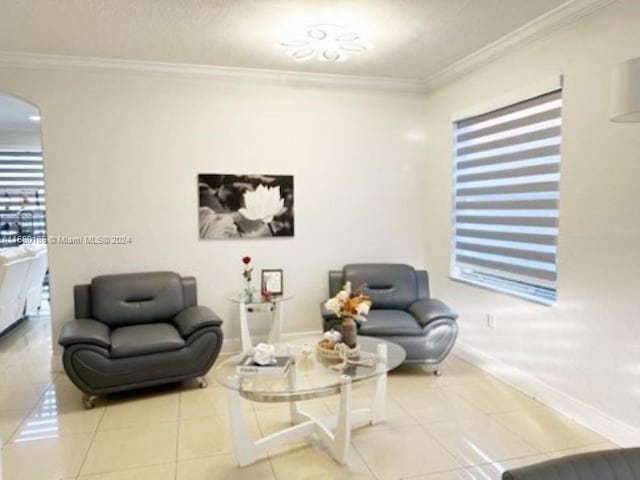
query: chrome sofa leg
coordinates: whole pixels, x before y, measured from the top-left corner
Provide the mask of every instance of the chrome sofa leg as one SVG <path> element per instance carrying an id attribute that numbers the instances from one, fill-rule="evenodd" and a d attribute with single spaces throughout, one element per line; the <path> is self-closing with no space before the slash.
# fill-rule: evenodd
<path id="1" fill-rule="evenodd" d="M 95 395 L 90 395 L 87 394 L 83 395 L 83 402 L 85 409 L 91 409 L 95 407 L 95 401 L 98 397 Z"/>
<path id="2" fill-rule="evenodd" d="M 196 380 L 199 388 L 205 388 L 209 385 L 208 384 L 204 377 L 197 377 Z"/>

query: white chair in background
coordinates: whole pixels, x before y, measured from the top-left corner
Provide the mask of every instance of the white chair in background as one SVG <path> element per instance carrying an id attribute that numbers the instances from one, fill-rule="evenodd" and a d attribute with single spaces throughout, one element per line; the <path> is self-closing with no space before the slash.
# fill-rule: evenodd
<path id="1" fill-rule="evenodd" d="M 24 248 L 19 247 L 15 248 L 10 248 L 0 251 L 0 331 L 1 333 L 24 316 L 24 310 L 26 299 L 26 281 L 32 261 L 31 255 Z"/>
<path id="2" fill-rule="evenodd" d="M 44 281 L 48 267 L 48 255 L 47 246 L 43 244 L 31 244 L 21 246 L 30 256 L 31 261 L 25 284 L 26 294 L 25 315 L 33 315 L 38 314 L 42 300 L 43 288 Z"/>

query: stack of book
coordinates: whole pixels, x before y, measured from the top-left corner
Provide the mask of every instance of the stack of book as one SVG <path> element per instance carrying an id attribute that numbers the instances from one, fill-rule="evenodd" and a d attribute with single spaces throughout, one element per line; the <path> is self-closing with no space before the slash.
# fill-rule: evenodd
<path id="1" fill-rule="evenodd" d="M 255 363 L 252 356 L 246 355 L 239 363 L 236 368 L 236 372 L 241 375 L 283 375 L 287 373 L 292 363 L 292 358 L 289 356 L 276 356 L 276 362 L 268 365 L 263 365 Z"/>

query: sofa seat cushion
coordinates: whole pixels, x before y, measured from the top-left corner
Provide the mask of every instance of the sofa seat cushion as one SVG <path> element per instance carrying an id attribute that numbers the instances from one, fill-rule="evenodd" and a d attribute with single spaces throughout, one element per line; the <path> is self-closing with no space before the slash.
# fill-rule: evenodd
<path id="1" fill-rule="evenodd" d="M 404 311 L 400 310 L 372 309 L 367 316 L 368 320 L 362 323 L 359 330 L 359 334 L 375 336 L 386 336 L 423 335 L 422 327 L 418 323 L 412 315 Z"/>
<path id="2" fill-rule="evenodd" d="M 155 323 L 121 327 L 111 331 L 111 358 L 118 358 L 129 357 L 176 350 L 185 346 L 185 342 L 175 327 L 166 323 Z"/>

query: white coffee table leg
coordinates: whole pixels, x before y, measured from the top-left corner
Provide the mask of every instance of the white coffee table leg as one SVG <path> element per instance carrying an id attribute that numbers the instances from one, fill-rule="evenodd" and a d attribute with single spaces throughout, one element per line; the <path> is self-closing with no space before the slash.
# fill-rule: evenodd
<path id="1" fill-rule="evenodd" d="M 289 370 L 287 374 L 288 384 L 291 391 L 294 391 L 296 386 L 296 370 L 295 359 L 293 363 L 289 368 Z M 293 425 L 299 422 L 300 417 L 297 402 L 291 401 L 289 404 L 291 423 Z"/>
<path id="2" fill-rule="evenodd" d="M 381 369 L 382 373 L 376 377 L 375 381 L 374 390 L 371 407 L 371 417 L 370 424 L 376 424 L 385 419 L 386 396 L 387 374 L 386 364 L 387 364 L 387 344 L 379 344 L 377 347 L 377 368 Z"/>
<path id="3" fill-rule="evenodd" d="M 241 343 L 242 351 L 245 352 L 252 348 L 252 343 L 249 330 L 248 323 L 248 307 L 246 303 L 240 303 L 239 306 L 240 330 L 241 338 Z"/>
<path id="4" fill-rule="evenodd" d="M 244 413 L 242 407 L 242 398 L 239 392 L 240 378 L 236 376 L 233 379 L 234 384 L 233 388 L 228 389 L 228 404 L 230 415 L 231 435 L 237 461 L 240 466 L 245 466 L 255 462 L 255 453 L 254 444 L 248 435 L 247 428 L 244 418 Z"/>
<path id="5" fill-rule="evenodd" d="M 280 338 L 281 334 L 283 319 L 283 306 L 281 301 L 276 301 L 278 302 L 273 302 L 272 323 L 269 338 L 269 343 L 276 343 L 280 342 Z"/>
<path id="6" fill-rule="evenodd" d="M 348 457 L 351 438 L 351 389 L 352 391 L 351 377 L 343 374 L 341 378 L 340 397 L 340 403 L 334 441 L 334 455 L 336 460 L 341 464 L 346 464 L 348 461 Z"/>

